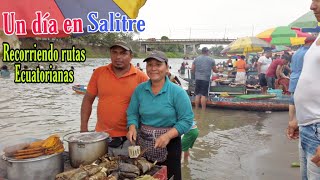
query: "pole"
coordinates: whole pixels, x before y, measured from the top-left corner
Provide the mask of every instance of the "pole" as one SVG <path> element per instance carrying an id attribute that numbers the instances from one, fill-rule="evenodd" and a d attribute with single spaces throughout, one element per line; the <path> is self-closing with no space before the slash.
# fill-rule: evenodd
<path id="1" fill-rule="evenodd" d="M 254 25 L 252 25 L 252 36 L 255 36 L 253 35 L 254 33 Z"/>

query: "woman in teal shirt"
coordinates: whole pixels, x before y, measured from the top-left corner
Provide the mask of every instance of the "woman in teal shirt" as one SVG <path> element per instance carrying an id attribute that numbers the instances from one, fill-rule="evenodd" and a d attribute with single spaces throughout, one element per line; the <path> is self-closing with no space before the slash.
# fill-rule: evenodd
<path id="1" fill-rule="evenodd" d="M 127 112 L 127 126 L 129 129 L 127 136 L 131 143 L 135 143 L 136 139 L 142 149 L 147 149 L 145 156 L 150 161 L 157 161 L 159 165 L 166 165 L 168 168 L 168 179 L 174 175 L 174 179 L 181 180 L 181 164 L 180 160 L 181 156 L 181 140 L 180 136 L 188 131 L 192 125 L 194 116 L 190 100 L 186 92 L 180 87 L 169 80 L 166 73 L 169 71 L 168 60 L 164 53 L 159 51 L 153 51 L 143 62 L 147 62 L 146 71 L 150 79 L 148 81 L 141 84 L 136 88 L 130 102 Z"/>

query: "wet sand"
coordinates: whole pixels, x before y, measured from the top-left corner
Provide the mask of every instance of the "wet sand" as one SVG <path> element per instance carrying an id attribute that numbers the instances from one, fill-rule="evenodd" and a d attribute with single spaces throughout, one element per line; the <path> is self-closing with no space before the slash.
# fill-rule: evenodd
<path id="1" fill-rule="evenodd" d="M 250 179 L 268 180 L 272 179 L 291 180 L 296 179 L 300 179 L 300 172 L 299 168 L 292 168 L 291 163 L 295 161 L 298 162 L 299 158 L 298 157 L 299 154 L 298 149 L 298 140 L 290 141 L 286 138 L 284 130 L 286 129 L 288 120 L 288 112 L 272 112 L 264 122 L 266 133 L 270 134 L 270 140 L 266 141 L 265 145 L 267 148 L 262 151 L 256 152 L 246 157 L 242 157 L 242 162 L 245 170 L 246 169 Z"/>

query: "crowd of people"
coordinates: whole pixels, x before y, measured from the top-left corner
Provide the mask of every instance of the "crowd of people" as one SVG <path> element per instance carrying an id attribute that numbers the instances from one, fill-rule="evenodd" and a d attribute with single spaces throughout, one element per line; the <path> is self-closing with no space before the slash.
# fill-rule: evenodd
<path id="1" fill-rule="evenodd" d="M 93 73 L 87 88 L 87 92 L 83 99 L 81 110 L 81 132 L 88 132 L 88 123 L 92 109 L 92 105 L 96 97 L 99 97 L 97 112 L 98 117 L 95 130 L 108 132 L 111 137 L 108 150 L 110 155 L 127 155 L 129 145 L 138 144 L 144 149 L 148 149 L 144 155 L 149 160 L 168 167 L 168 177 L 174 176 L 175 179 L 181 179 L 181 157 L 188 158 L 190 149 L 193 145 L 199 133 L 190 100 L 185 90 L 180 87 L 181 83 L 178 78 L 169 71 L 169 61 L 165 54 L 159 51 L 154 51 L 142 62 L 146 62 L 146 75 L 138 62 L 137 67 L 131 64 L 133 53 L 132 49 L 128 43 L 120 41 L 110 47 L 111 64 L 97 68 Z M 259 84 L 262 88 L 262 93 L 266 93 L 268 88 L 278 88 L 282 79 L 286 79 L 288 84 L 287 89 L 294 97 L 290 106 L 290 117 L 287 135 L 289 139 L 296 139 L 300 136 L 300 146 L 308 148 L 300 150 L 303 154 L 301 164 L 304 176 L 308 177 L 307 164 L 311 160 L 320 165 L 320 148 L 318 148 L 319 154 L 312 156 L 320 142 L 315 142 L 311 145 L 307 144 L 311 141 L 319 141 L 311 138 L 309 133 L 318 127 L 319 112 L 317 108 L 320 102 L 313 96 L 305 96 L 300 94 L 307 92 L 316 96 L 313 86 L 307 89 L 302 87 L 311 86 L 310 80 L 315 81 L 317 76 L 310 76 L 309 71 L 317 71 L 311 64 L 319 55 L 317 50 L 319 42 L 315 36 L 306 39 L 305 45 L 300 48 L 292 55 L 286 52 L 280 56 L 272 56 L 271 51 L 265 51 L 261 57 L 253 57 L 250 67 L 246 62 L 245 56 L 239 56 L 234 63 L 230 57 L 223 65 L 230 71 L 236 70 L 236 76 L 235 81 L 242 84 L 246 84 L 246 71 L 249 69 L 258 71 Z M 191 70 L 195 75 L 195 110 L 200 108 L 205 111 L 212 72 L 219 73 L 216 63 L 209 55 L 209 48 L 203 47 L 201 55 L 193 61 Z M 307 59 L 308 63 L 303 63 L 303 59 Z M 126 88 L 122 88 L 122 84 L 126 84 Z"/>

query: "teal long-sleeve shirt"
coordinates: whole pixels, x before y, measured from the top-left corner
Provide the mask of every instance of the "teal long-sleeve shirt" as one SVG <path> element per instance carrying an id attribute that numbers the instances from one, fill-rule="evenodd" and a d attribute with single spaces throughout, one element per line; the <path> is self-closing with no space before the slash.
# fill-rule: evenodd
<path id="1" fill-rule="evenodd" d="M 157 127 L 173 127 L 177 129 L 179 135 L 186 133 L 191 127 L 193 122 L 194 116 L 190 100 L 185 90 L 173 83 L 167 78 L 166 79 L 165 83 L 160 92 L 156 95 L 154 95 L 151 89 L 151 82 L 150 80 L 139 85 L 135 90 L 131 98 L 129 106 L 127 110 L 127 127 L 133 124 L 138 128 L 140 123 L 150 126 Z"/>

